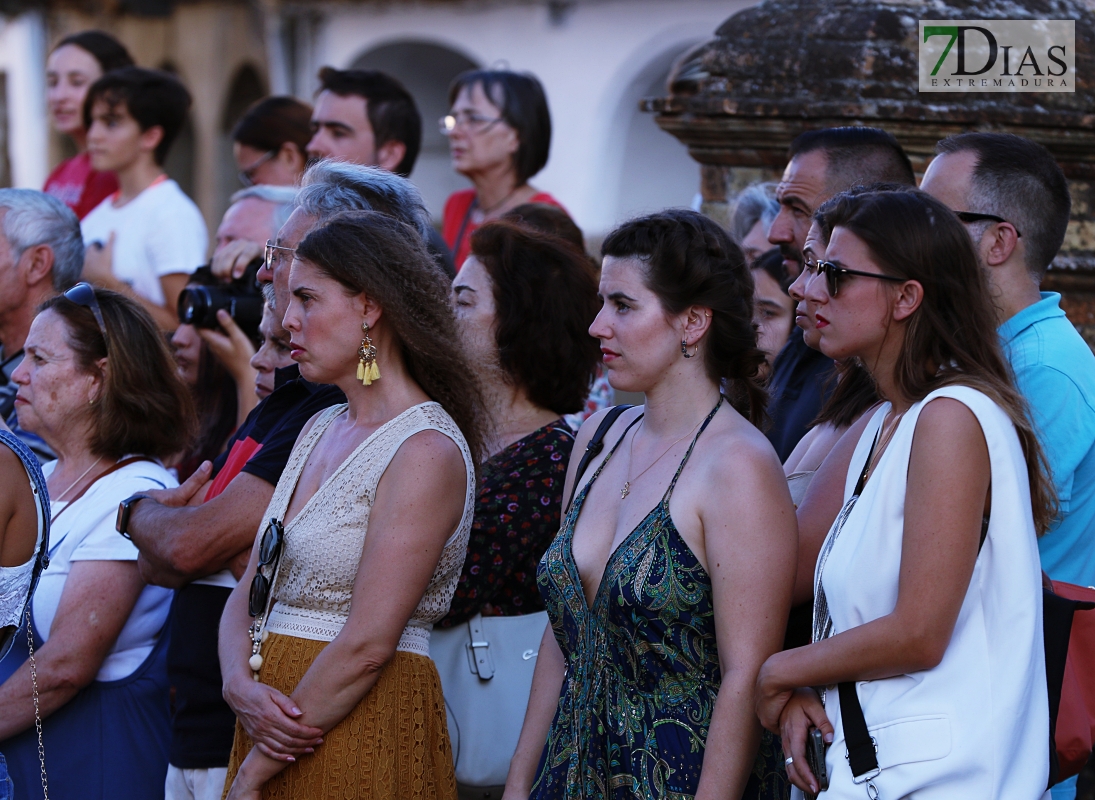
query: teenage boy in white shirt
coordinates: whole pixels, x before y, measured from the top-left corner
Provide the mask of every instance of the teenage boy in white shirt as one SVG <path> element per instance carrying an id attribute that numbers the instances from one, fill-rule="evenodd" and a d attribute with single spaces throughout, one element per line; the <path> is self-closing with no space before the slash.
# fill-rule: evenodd
<path id="1" fill-rule="evenodd" d="M 182 129 L 192 99 L 179 80 L 164 72 L 131 67 L 109 72 L 88 90 L 84 111 L 89 156 L 94 170 L 116 172 L 120 188 L 86 216 L 80 225 L 87 249 L 83 277 L 99 285 L 125 294 L 140 302 L 165 332 L 178 326 L 176 311 L 178 297 L 190 274 L 205 261 L 209 235 L 199 209 L 165 173 L 162 166 L 170 147 Z"/>

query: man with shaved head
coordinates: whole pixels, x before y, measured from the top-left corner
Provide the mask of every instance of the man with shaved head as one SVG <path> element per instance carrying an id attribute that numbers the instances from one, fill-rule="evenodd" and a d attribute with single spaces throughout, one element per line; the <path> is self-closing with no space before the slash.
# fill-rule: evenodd
<path id="1" fill-rule="evenodd" d="M 865 127 L 839 127 L 804 132 L 793 141 L 789 150 L 789 160 L 776 192 L 780 209 L 769 230 L 769 241 L 780 248 L 788 274 L 796 277 L 802 269 L 802 252 L 813 214 L 821 204 L 838 193 L 859 185 L 882 183 L 915 186 L 915 180 L 909 160 L 894 137 L 881 129 Z M 786 460 L 818 414 L 827 396 L 833 372 L 832 360 L 804 345 L 801 329 L 796 328 L 774 362 L 769 388 L 771 399 L 769 410 L 773 423 L 768 435 L 781 460 Z"/>

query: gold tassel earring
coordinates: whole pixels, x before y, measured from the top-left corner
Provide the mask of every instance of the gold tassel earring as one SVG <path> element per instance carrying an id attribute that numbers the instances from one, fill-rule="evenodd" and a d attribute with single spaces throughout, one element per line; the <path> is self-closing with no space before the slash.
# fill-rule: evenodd
<path id="1" fill-rule="evenodd" d="M 377 350 L 369 334 L 369 325 L 363 321 L 362 326 L 364 335 L 358 351 L 359 361 L 357 372 L 357 379 L 361 381 L 364 386 L 368 386 L 380 378 L 379 368 L 376 360 Z"/>

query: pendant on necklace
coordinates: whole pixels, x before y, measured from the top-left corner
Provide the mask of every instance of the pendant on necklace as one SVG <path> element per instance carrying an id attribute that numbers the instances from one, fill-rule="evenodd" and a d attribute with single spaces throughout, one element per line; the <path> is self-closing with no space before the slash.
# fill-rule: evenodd
<path id="1" fill-rule="evenodd" d="M 630 491 L 630 482 L 626 480 L 621 492 L 621 499 L 625 499 L 628 495 Z"/>

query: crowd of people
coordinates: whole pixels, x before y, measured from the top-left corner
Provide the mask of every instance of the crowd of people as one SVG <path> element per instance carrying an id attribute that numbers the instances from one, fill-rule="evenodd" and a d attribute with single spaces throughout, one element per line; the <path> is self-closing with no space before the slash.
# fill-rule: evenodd
<path id="1" fill-rule="evenodd" d="M 970 132 L 942 140 L 920 184 L 895 137 L 869 126 L 809 130 L 793 141 L 781 181 L 742 192 L 727 230 L 693 210 L 669 209 L 620 223 L 593 258 L 563 205 L 529 183 L 548 161 L 552 120 L 537 78 L 504 70 L 466 72 L 454 80 L 441 126 L 455 167 L 473 186 L 450 197 L 438 233 L 410 179 L 423 129 L 413 96 L 383 72 L 323 68 L 314 104 L 273 96 L 249 108 L 232 132 L 240 183 L 210 245 L 201 213 L 162 169 L 191 101 L 175 76 L 138 67 L 119 42 L 96 30 L 61 39 L 47 59 L 50 120 L 79 150 L 38 190 L 0 191 L 0 797 L 213 799 L 302 798 L 839 798 L 1075 798 L 1076 784 L 1054 772 L 1050 683 L 1043 637 L 1043 589 L 1054 581 L 1095 584 L 1095 357 L 1040 281 L 1063 242 L 1072 204 L 1064 175 L 1045 148 L 1012 134 Z M 612 391 L 643 394 L 642 406 L 611 406 Z"/>

